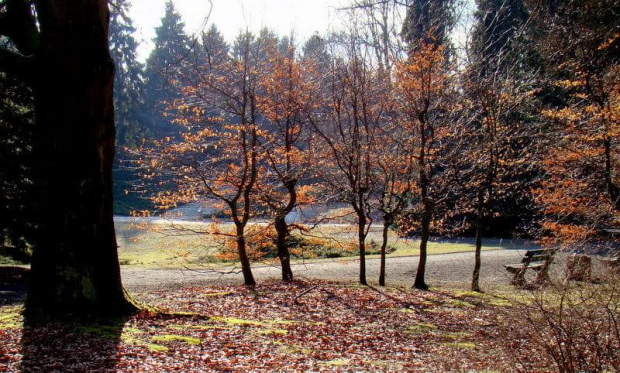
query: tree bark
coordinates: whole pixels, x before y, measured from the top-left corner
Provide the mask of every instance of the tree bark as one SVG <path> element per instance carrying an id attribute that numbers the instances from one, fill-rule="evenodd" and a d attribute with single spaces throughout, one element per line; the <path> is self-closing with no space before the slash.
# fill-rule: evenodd
<path id="1" fill-rule="evenodd" d="M 483 221 L 483 206 L 484 192 L 481 188 L 478 193 L 476 224 L 475 245 L 475 259 L 474 268 L 472 276 L 471 290 L 477 292 L 481 291 L 479 283 L 480 272 L 481 266 L 481 247 L 482 243 Z"/>
<path id="2" fill-rule="evenodd" d="M 37 12 L 41 33 L 36 84 L 36 138 L 35 151 L 37 155 L 36 180 L 39 190 L 38 236 L 33 255 L 31 280 L 27 301 L 27 310 L 49 314 L 119 314 L 132 311 L 136 308 L 126 298 L 121 283 L 113 218 L 112 183 L 112 169 L 115 133 L 112 97 L 114 72 L 114 65 L 109 55 L 107 42 L 108 14 L 107 0 L 84 0 L 79 2 L 64 0 L 37 1 Z"/>
<path id="3" fill-rule="evenodd" d="M 279 258 L 281 265 L 282 277 L 282 281 L 289 282 L 293 280 L 293 274 L 290 262 L 290 253 L 286 244 L 289 232 L 288 231 L 288 226 L 285 220 L 287 214 L 276 216 L 275 221 L 275 227 L 277 235 L 276 240 L 277 254 Z"/>
<path id="4" fill-rule="evenodd" d="M 246 243 L 244 232 L 244 225 L 236 223 L 236 239 L 238 254 L 242 268 L 242 271 L 244 279 L 244 284 L 248 286 L 252 286 L 256 285 L 256 283 L 252 273 L 249 258 L 247 254 Z"/>
<path id="5" fill-rule="evenodd" d="M 277 254 L 280 260 L 281 264 L 282 277 L 283 281 L 288 282 L 293 281 L 293 274 L 290 262 L 290 253 L 287 246 L 287 240 L 289 236 L 289 228 L 286 222 L 286 217 L 293 209 L 297 203 L 297 192 L 296 190 L 297 180 L 295 179 L 284 180 L 284 185 L 287 190 L 289 198 L 287 205 L 282 209 L 277 212 L 275 219 L 275 227 L 277 235 L 276 242 Z"/>
<path id="6" fill-rule="evenodd" d="M 419 252 L 419 261 L 415 279 L 413 287 L 420 290 L 428 290 L 428 286 L 425 282 L 425 272 L 427 257 L 427 246 L 428 240 L 430 236 L 430 224 L 432 215 L 432 211 L 424 211 L 422 219 L 422 231 Z"/>
<path id="7" fill-rule="evenodd" d="M 380 263 L 379 286 L 385 286 L 386 264 L 386 253 L 388 241 L 388 236 L 389 228 L 392 223 L 392 219 L 389 217 L 384 215 L 384 219 L 382 235 L 382 243 L 380 255 Z"/>
<path id="8" fill-rule="evenodd" d="M 359 250 L 360 266 L 359 281 L 361 285 L 367 285 L 366 272 L 366 262 L 365 260 L 366 256 L 365 241 L 366 237 L 365 230 L 367 222 L 365 212 L 361 209 L 356 209 L 358 213 L 358 244 Z"/>

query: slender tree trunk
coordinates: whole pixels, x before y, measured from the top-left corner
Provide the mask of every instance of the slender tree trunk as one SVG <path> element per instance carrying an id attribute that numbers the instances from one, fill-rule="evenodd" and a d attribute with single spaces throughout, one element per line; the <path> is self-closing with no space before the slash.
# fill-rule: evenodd
<path id="1" fill-rule="evenodd" d="M 432 212 L 428 210 L 430 208 L 425 207 L 422 220 L 422 232 L 419 251 L 419 262 L 413 287 L 417 289 L 424 290 L 428 290 L 428 286 L 425 282 L 425 272 L 427 257 L 427 246 L 428 240 L 430 236 L 430 224 L 431 220 Z"/>
<path id="2" fill-rule="evenodd" d="M 484 192 L 481 188 L 478 193 L 476 224 L 475 245 L 475 260 L 473 273 L 472 278 L 471 290 L 477 292 L 481 291 L 479 283 L 480 272 L 481 266 L 481 253 L 483 226 L 483 206 Z"/>
<path id="3" fill-rule="evenodd" d="M 293 280 L 293 273 L 291 268 L 290 259 L 290 253 L 286 244 L 289 232 L 288 231 L 288 226 L 285 219 L 287 215 L 278 215 L 275 219 L 275 227 L 277 235 L 276 242 L 277 252 L 281 265 L 282 276 L 282 280 L 288 282 Z"/>
<path id="4" fill-rule="evenodd" d="M 250 263 L 248 255 L 247 256 L 246 241 L 244 231 L 245 225 L 241 223 L 235 223 L 236 229 L 236 240 L 239 259 L 242 267 L 242 271 L 244 278 L 244 284 L 248 286 L 252 286 L 256 285 L 252 272 Z"/>
<path id="5" fill-rule="evenodd" d="M 357 214 L 358 218 L 358 243 L 360 264 L 359 281 L 361 285 L 367 285 L 366 274 L 366 261 L 365 263 L 366 255 L 365 243 L 366 235 L 365 230 L 367 222 L 366 216 L 362 208 L 354 203 L 353 207 Z"/>
<path id="6" fill-rule="evenodd" d="M 28 291 L 27 306 L 29 311 L 51 314 L 81 314 L 96 313 L 108 315 L 130 312 L 136 308 L 126 299 L 121 283 L 113 218 L 112 179 L 115 133 L 112 95 L 114 74 L 114 65 L 109 55 L 107 38 L 108 24 L 107 0 L 85 0 L 81 1 L 49 0 L 37 2 L 37 12 L 41 34 L 36 92 L 36 152 L 38 159 L 36 170 L 36 180 L 39 191 L 38 235 L 33 255 L 30 287 Z"/>
<path id="7" fill-rule="evenodd" d="M 392 223 L 392 219 L 389 217 L 384 215 L 384 219 L 382 235 L 382 243 L 380 257 L 380 263 L 379 286 L 385 286 L 386 264 L 386 254 L 388 239 L 389 228 Z"/>

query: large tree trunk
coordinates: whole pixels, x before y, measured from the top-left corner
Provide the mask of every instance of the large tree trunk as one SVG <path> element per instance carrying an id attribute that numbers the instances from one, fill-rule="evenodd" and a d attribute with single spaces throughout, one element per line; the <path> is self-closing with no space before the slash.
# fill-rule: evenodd
<path id="1" fill-rule="evenodd" d="M 37 135 L 35 152 L 38 158 L 36 172 L 39 200 L 39 231 L 32 262 L 32 274 L 27 303 L 28 310 L 39 311 L 47 314 L 82 313 L 116 314 L 128 312 L 134 309 L 125 296 L 121 283 L 113 218 L 112 183 L 112 169 L 115 134 L 112 98 L 114 66 L 109 54 L 107 41 L 108 11 L 106 0 L 49 0 L 36 2 L 41 34 L 36 90 L 36 109 Z"/>

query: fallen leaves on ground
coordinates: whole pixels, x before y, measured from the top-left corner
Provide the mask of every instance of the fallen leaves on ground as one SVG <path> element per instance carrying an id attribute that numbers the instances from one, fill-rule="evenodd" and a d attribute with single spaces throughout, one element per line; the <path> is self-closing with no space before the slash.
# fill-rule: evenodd
<path id="1" fill-rule="evenodd" d="M 103 324 L 57 323 L 24 326 L 17 307 L 3 307 L 0 322 L 0 371 L 100 371 L 139 372 L 172 371 L 196 372 L 201 371 L 499 371 L 520 370 L 522 360 L 527 358 L 528 370 L 549 370 L 549 362 L 542 360 L 541 354 L 528 350 L 528 344 L 518 340 L 507 343 L 497 324 L 499 307 L 484 297 L 459 293 L 425 292 L 399 288 L 376 288 L 316 282 L 296 282 L 289 284 L 273 282 L 250 288 L 239 286 L 196 287 L 174 291 L 149 292 L 138 295 L 142 300 L 165 311 L 157 314 L 142 312 L 126 319 Z M 505 346 L 518 346 L 515 357 Z"/>

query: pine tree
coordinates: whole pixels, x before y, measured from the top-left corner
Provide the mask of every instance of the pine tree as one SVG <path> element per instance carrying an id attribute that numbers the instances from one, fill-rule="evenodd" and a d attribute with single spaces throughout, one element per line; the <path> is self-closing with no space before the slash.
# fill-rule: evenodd
<path id="1" fill-rule="evenodd" d="M 228 60 L 230 48 L 223 36 L 216 26 L 212 25 L 207 32 L 203 32 L 201 36 L 201 43 L 197 53 L 197 63 L 200 68 L 208 68 L 220 65 Z"/>
<path id="2" fill-rule="evenodd" d="M 190 41 L 184 30 L 184 24 L 179 13 L 175 10 L 173 2 L 169 0 L 165 7 L 165 14 L 161 21 L 161 25 L 156 28 L 155 46 L 148 59 L 145 75 L 146 79 L 146 87 L 145 96 L 150 118 L 155 132 L 160 135 L 168 134 L 173 131 L 174 127 L 164 114 L 169 104 L 180 97 L 180 90 L 185 80 L 183 66 L 188 60 L 190 56 Z"/>
<path id="3" fill-rule="evenodd" d="M 529 13 L 522 0 L 476 0 L 478 10 L 475 13 L 475 24 L 472 36 L 472 52 L 473 62 L 479 70 L 479 74 L 486 74 L 488 69 L 497 68 L 510 68 L 516 58 L 523 58 L 523 54 L 519 55 L 517 48 L 520 40 L 524 33 L 523 28 L 529 17 Z M 520 50 L 525 49 L 520 46 Z"/>
<path id="4" fill-rule="evenodd" d="M 410 50 L 418 48 L 421 42 L 428 44 L 433 44 L 437 46 L 448 43 L 448 37 L 456 21 L 455 12 L 454 13 L 455 0 L 414 0 L 407 10 L 401 33 L 402 38 L 408 45 Z"/>
<path id="5" fill-rule="evenodd" d="M 147 129 L 141 116 L 141 111 L 143 107 L 143 96 L 144 86 L 143 67 L 137 60 L 137 42 L 133 36 L 136 30 L 131 19 L 127 15 L 130 3 L 126 0 L 117 0 L 110 8 L 110 27 L 109 32 L 110 52 L 115 64 L 114 98 L 115 118 L 117 129 L 117 146 L 135 146 L 137 141 L 144 136 Z"/>

